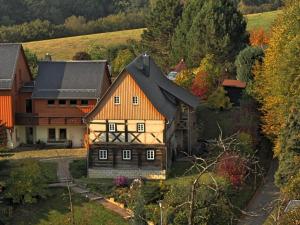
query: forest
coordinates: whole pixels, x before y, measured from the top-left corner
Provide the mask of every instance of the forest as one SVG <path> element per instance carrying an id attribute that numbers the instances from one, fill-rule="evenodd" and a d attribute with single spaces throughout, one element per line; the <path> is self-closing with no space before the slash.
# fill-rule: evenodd
<path id="1" fill-rule="evenodd" d="M 0 42 L 23 42 L 65 37 L 88 34 L 107 32 L 130 29 L 141 28 L 145 27 L 145 19 L 149 16 L 149 12 L 153 9 L 157 0 L 51 0 L 0 0 Z M 282 6 L 282 0 L 232 0 L 243 14 L 254 13 L 275 10 Z M 183 1 L 186 5 L 187 0 Z"/>

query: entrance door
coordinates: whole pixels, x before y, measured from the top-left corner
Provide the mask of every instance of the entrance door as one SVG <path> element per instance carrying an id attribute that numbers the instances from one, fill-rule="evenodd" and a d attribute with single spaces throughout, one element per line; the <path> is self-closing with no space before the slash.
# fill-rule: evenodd
<path id="1" fill-rule="evenodd" d="M 32 113 L 32 100 L 31 99 L 27 99 L 26 102 L 26 113 Z"/>
<path id="2" fill-rule="evenodd" d="M 33 144 L 33 127 L 26 127 L 26 144 Z"/>

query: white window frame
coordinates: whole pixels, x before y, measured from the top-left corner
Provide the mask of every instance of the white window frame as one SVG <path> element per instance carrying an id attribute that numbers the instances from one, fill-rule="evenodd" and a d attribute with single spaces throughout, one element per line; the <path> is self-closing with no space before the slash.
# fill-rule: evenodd
<path id="1" fill-rule="evenodd" d="M 139 105 L 139 97 L 137 96 L 133 96 L 132 99 L 132 104 L 135 105 Z"/>
<path id="2" fill-rule="evenodd" d="M 107 150 L 102 149 L 98 151 L 98 156 L 99 160 L 107 160 L 108 158 L 108 150 Z"/>
<path id="3" fill-rule="evenodd" d="M 116 132 L 116 124 L 114 123 L 109 123 L 108 126 L 109 132 Z"/>
<path id="4" fill-rule="evenodd" d="M 123 150 L 122 153 L 122 159 L 125 160 L 131 160 L 132 158 L 132 151 L 127 149 L 128 150 Z"/>
<path id="5" fill-rule="evenodd" d="M 151 149 L 150 149 L 146 151 L 146 159 L 149 161 L 154 161 L 155 159 L 155 150 Z"/>
<path id="6" fill-rule="evenodd" d="M 121 103 L 121 101 L 120 96 L 114 96 L 114 104 L 116 105 L 120 105 Z"/>
<path id="7" fill-rule="evenodd" d="M 145 131 L 145 123 L 137 123 L 137 132 L 142 133 L 146 132 Z"/>

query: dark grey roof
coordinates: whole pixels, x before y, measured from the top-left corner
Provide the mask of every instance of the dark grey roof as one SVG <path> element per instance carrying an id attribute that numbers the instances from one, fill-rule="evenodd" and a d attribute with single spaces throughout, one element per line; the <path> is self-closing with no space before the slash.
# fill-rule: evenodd
<path id="1" fill-rule="evenodd" d="M 0 89 L 11 89 L 13 79 L 14 79 L 15 70 L 17 63 L 17 61 L 21 47 L 21 44 L 0 43 Z"/>
<path id="2" fill-rule="evenodd" d="M 198 106 L 199 102 L 198 98 L 191 94 L 186 90 L 180 87 L 168 79 L 154 62 L 151 57 L 141 55 L 128 65 L 124 70 L 128 72 L 132 75 L 134 79 L 159 112 L 163 114 L 169 121 L 175 118 L 177 110 L 178 102 L 181 102 L 195 109 Z M 100 101 L 93 111 L 87 116 L 87 118 L 95 113 L 102 102 Z M 122 72 L 114 83 L 111 87 L 112 89 L 118 78 L 125 74 Z M 146 62 L 149 66 L 145 65 Z M 109 90 L 108 92 L 105 94 L 109 94 Z"/>
<path id="3" fill-rule="evenodd" d="M 39 63 L 39 67 L 38 74 L 32 97 L 38 99 L 95 99 L 100 98 L 103 79 L 106 71 L 107 61 L 44 61 Z"/>

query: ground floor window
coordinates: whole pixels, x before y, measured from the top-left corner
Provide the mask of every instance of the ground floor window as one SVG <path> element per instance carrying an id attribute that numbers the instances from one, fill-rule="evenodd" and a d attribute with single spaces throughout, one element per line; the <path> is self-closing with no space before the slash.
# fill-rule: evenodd
<path id="1" fill-rule="evenodd" d="M 147 150 L 146 155 L 146 159 L 149 160 L 155 160 L 155 150 Z"/>
<path id="2" fill-rule="evenodd" d="M 67 138 L 67 131 L 64 127 L 63 129 L 60 129 L 59 132 L 59 139 L 62 140 L 66 140 Z"/>
<path id="3" fill-rule="evenodd" d="M 56 132 L 55 128 L 49 128 L 48 131 L 48 140 L 55 140 L 56 138 Z"/>
<path id="4" fill-rule="evenodd" d="M 108 157 L 108 153 L 107 155 L 108 151 L 106 150 L 99 150 L 99 160 L 106 160 Z"/>
<path id="5" fill-rule="evenodd" d="M 123 160 L 131 160 L 131 150 L 123 150 L 122 155 Z"/>

